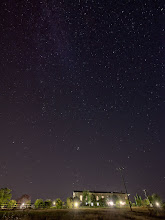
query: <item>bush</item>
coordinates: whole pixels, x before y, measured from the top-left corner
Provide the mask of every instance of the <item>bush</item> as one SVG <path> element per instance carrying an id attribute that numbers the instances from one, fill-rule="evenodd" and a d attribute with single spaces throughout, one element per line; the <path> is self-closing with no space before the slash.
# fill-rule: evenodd
<path id="1" fill-rule="evenodd" d="M 136 206 L 140 206 L 138 207 L 142 206 L 142 201 L 141 196 L 140 196 L 136 194 L 137 195 L 133 198 L 135 198 L 135 202 Z"/>
<path id="2" fill-rule="evenodd" d="M 162 205 L 162 201 L 160 197 L 156 194 L 151 194 L 153 195 L 148 197 L 150 202 L 153 206 L 154 207 L 158 207 Z M 160 205 L 157 205 L 158 204 Z"/>
<path id="3" fill-rule="evenodd" d="M 99 198 L 99 203 L 100 207 L 104 207 L 108 204 L 106 204 L 106 199 L 104 198 Z"/>
<path id="4" fill-rule="evenodd" d="M 34 204 L 34 205 L 36 209 L 40 208 L 44 208 L 44 203 L 42 199 L 37 199 Z"/>
<path id="5" fill-rule="evenodd" d="M 44 208 L 48 208 L 47 209 L 51 208 L 52 204 L 52 201 L 50 200 L 46 200 L 44 203 Z"/>
<path id="6" fill-rule="evenodd" d="M 73 200 L 70 196 L 68 199 L 67 197 L 66 204 L 67 208 L 73 208 Z"/>
<path id="7" fill-rule="evenodd" d="M 17 204 L 15 200 L 10 200 L 8 203 L 7 207 L 10 209 L 16 208 Z"/>
<path id="8" fill-rule="evenodd" d="M 56 208 L 58 209 L 62 209 L 63 205 L 63 203 L 61 199 L 59 198 L 57 198 L 56 201 Z"/>

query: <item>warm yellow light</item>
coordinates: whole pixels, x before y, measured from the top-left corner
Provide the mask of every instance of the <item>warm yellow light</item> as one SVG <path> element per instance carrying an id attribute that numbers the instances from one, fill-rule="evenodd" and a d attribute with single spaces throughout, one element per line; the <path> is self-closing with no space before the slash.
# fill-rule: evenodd
<path id="1" fill-rule="evenodd" d="M 56 204 L 54 200 L 53 205 L 55 205 Z"/>
<path id="2" fill-rule="evenodd" d="M 114 205 L 113 201 L 109 201 L 108 205 L 113 206 Z"/>
<path id="3" fill-rule="evenodd" d="M 120 205 L 125 205 L 125 202 L 121 201 L 120 200 Z"/>
<path id="4" fill-rule="evenodd" d="M 74 204 L 75 209 L 76 208 L 78 207 L 78 203 L 76 201 Z"/>
<path id="5" fill-rule="evenodd" d="M 157 202 L 155 203 L 158 208 L 159 206 L 161 205 Z"/>

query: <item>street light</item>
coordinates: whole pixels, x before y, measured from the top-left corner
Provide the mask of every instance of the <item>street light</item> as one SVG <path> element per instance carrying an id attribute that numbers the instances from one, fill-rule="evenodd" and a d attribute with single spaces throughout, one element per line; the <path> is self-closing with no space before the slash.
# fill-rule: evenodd
<path id="1" fill-rule="evenodd" d="M 126 204 L 124 203 L 126 202 L 120 201 L 120 205 L 122 205 L 122 206 Z"/>
<path id="2" fill-rule="evenodd" d="M 75 208 L 79 207 L 78 206 L 78 202 L 75 202 L 74 205 Z"/>
<path id="3" fill-rule="evenodd" d="M 160 207 L 160 203 L 158 202 L 155 203 L 157 207 Z"/>
<path id="4" fill-rule="evenodd" d="M 108 204 L 110 206 L 114 206 L 114 202 L 113 201 L 109 201 Z"/>

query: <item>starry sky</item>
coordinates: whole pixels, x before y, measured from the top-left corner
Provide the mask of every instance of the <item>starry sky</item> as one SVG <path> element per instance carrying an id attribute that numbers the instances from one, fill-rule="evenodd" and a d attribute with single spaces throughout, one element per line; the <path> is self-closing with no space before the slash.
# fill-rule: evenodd
<path id="1" fill-rule="evenodd" d="M 165 158 L 165 138 L 163 134 L 165 127 L 165 105 L 164 92 L 165 80 L 163 67 L 164 61 L 164 8 L 163 1 L 155 0 L 129 0 L 125 1 L 107 0 L 44 0 L 37 1 L 27 0 L 2 0 L 0 10 L 0 129 L 0 187 L 8 187 L 12 189 L 14 198 L 20 197 L 23 193 L 29 194 L 33 200 L 38 198 L 51 199 L 59 197 L 63 199 L 72 195 L 72 190 L 124 191 L 124 189 L 118 167 L 124 167 L 124 174 L 128 189 L 131 195 L 139 194 L 143 196 L 143 189 L 147 190 L 148 194 L 155 192 L 165 199 Z"/>

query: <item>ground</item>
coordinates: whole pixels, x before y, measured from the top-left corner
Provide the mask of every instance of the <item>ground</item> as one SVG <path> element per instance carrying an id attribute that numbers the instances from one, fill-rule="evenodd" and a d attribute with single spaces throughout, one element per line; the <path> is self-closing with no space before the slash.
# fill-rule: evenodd
<path id="1" fill-rule="evenodd" d="M 128 208 L 116 209 L 118 208 L 102 208 L 93 209 L 82 208 L 80 209 L 64 209 L 58 210 L 54 209 L 46 210 L 27 210 L 21 211 L 23 210 L 11 211 L 0 211 L 0 219 L 6 219 L 20 220 L 18 219 L 25 220 L 109 220 L 107 219 L 116 220 L 130 220 L 128 219 L 135 220 L 144 220 L 142 219 L 148 220 L 165 219 L 165 212 L 161 210 L 151 210 L 153 209 L 148 210 L 147 208 L 133 208 L 133 209 L 132 213 Z"/>

